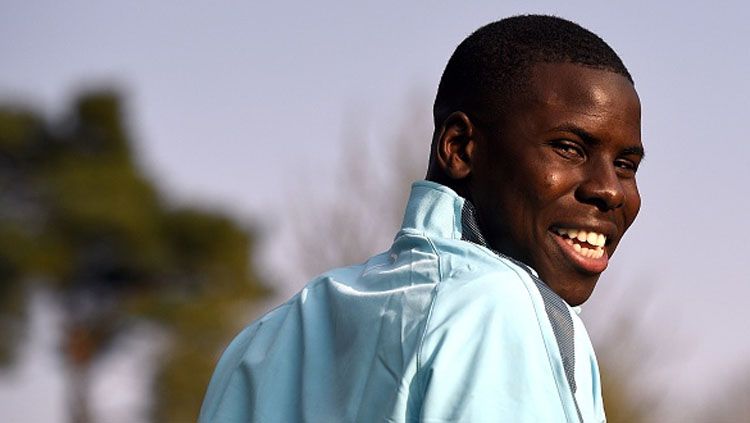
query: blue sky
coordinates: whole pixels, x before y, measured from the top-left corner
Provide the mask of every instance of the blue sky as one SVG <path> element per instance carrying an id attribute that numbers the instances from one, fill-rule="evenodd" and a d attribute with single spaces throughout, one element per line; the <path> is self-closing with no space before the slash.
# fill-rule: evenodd
<path id="1" fill-rule="evenodd" d="M 664 365 L 652 377 L 667 382 L 672 396 L 688 400 L 719 389 L 739 365 L 750 369 L 750 341 L 746 340 L 750 278 L 744 266 L 744 244 L 750 235 L 750 197 L 745 175 L 750 165 L 750 145 L 746 136 L 750 113 L 750 48 L 750 7 L 744 2 L 598 2 L 393 2 L 199 2 L 195 1 L 131 2 L 4 1 L 0 7 L 0 101 L 19 101 L 54 115 L 63 111 L 74 93 L 85 87 L 114 84 L 126 93 L 129 117 L 145 168 L 178 201 L 198 200 L 228 209 L 245 220 L 268 222 L 304 166 L 321 169 L 320 180 L 308 175 L 304 183 L 314 190 L 335 163 L 342 133 L 353 113 L 364 116 L 368 125 L 386 129 L 398 121 L 409 98 L 422 98 L 428 112 L 444 64 L 456 45 L 476 27 L 510 14 L 543 12 L 569 18 L 599 34 L 617 50 L 632 73 L 643 104 L 643 138 L 648 156 L 638 175 L 644 201 L 642 211 L 584 313 L 594 337 L 607 332 L 607 323 L 618 309 L 637 314 L 644 321 L 646 342 L 657 346 L 656 360 Z M 9 406 L 0 394 L 0 416 Z"/>

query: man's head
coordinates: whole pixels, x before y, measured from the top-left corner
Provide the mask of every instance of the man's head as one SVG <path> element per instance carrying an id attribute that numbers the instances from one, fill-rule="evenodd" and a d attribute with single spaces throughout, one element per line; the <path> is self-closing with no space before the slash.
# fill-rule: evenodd
<path id="1" fill-rule="evenodd" d="M 570 304 L 577 305 L 587 300 L 620 239 L 637 215 L 641 203 L 634 175 L 643 155 L 640 137 L 640 104 L 629 74 L 616 54 L 599 37 L 571 22 L 547 16 L 520 16 L 486 25 L 462 42 L 450 60 L 441 81 L 434 107 L 435 127 L 428 178 L 451 187 L 474 204 L 481 229 L 492 248 L 532 266 L 549 286 Z"/>

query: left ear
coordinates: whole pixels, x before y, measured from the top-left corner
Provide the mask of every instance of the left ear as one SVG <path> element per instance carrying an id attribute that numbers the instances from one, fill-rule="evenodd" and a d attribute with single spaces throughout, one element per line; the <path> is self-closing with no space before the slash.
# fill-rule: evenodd
<path id="1" fill-rule="evenodd" d="M 445 175 L 454 180 L 460 180 L 469 176 L 472 171 L 472 159 L 476 144 L 476 139 L 477 131 L 470 119 L 464 112 L 457 111 L 450 114 L 445 120 L 438 135 L 436 146 L 435 157 L 437 164 L 443 171 Z"/>

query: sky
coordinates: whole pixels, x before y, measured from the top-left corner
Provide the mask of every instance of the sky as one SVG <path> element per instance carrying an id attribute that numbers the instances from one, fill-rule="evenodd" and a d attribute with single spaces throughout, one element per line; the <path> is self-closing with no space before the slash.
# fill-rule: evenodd
<path id="1" fill-rule="evenodd" d="M 0 101 L 21 103 L 55 117 L 62 113 L 77 92 L 91 87 L 116 86 L 126 95 L 128 118 L 145 169 L 175 201 L 199 201 L 226 209 L 245 220 L 259 223 L 271 237 L 281 223 L 274 221 L 274 211 L 289 201 L 288 186 L 296 184 L 319 190 L 337 163 L 342 133 L 355 116 L 385 133 L 406 114 L 405 107 L 422 107 L 428 112 L 442 71 L 455 46 L 474 29 L 493 20 L 520 13 L 547 13 L 571 19 L 603 37 L 620 55 L 632 74 L 643 105 L 643 141 L 648 155 L 638 174 L 643 201 L 641 212 L 583 313 L 593 337 L 606 336 L 614 320 L 625 313 L 641 322 L 644 343 L 653 350 L 655 367 L 649 370 L 649 379 L 664 386 L 670 398 L 689 404 L 721 390 L 738 369 L 750 369 L 750 339 L 747 335 L 750 277 L 744 267 L 744 244 L 750 236 L 750 193 L 744 176 L 750 167 L 750 146 L 746 136 L 750 113 L 750 48 L 750 6 L 745 2 L 495 1 L 473 2 L 316 2 L 80 1 L 5 1 L 0 4 Z M 16 386 L 34 386 L 40 376 L 0 376 L 0 417 L 20 407 Z M 49 388 L 49 396 L 59 395 L 59 388 Z M 303 176 L 301 168 L 317 171 Z"/>

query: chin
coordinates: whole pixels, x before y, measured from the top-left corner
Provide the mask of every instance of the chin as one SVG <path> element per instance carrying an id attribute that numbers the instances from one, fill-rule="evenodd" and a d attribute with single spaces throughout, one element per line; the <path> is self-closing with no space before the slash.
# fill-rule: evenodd
<path id="1" fill-rule="evenodd" d="M 564 301 L 568 303 L 571 307 L 575 307 L 581 305 L 589 299 L 592 293 L 590 291 L 589 293 L 582 295 L 576 295 L 568 297 L 562 297 Z"/>
<path id="2" fill-rule="evenodd" d="M 566 302 L 571 306 L 575 307 L 580 305 L 587 301 L 591 296 L 599 278 L 599 274 L 594 277 L 590 276 L 580 277 L 566 283 L 548 283 L 543 277 L 542 280 L 556 293 Z"/>

